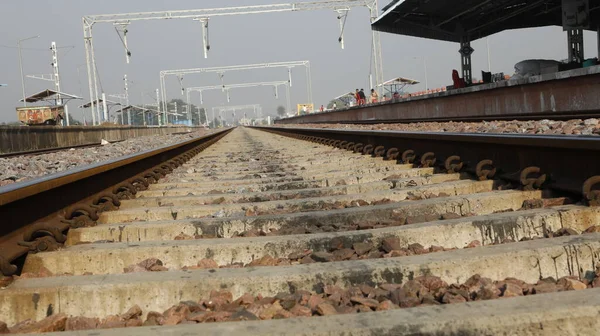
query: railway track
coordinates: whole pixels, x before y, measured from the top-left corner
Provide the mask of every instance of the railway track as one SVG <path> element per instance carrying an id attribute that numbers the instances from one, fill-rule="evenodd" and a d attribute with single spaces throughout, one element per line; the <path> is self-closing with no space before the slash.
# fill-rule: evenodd
<path id="1" fill-rule="evenodd" d="M 0 318 L 15 332 L 67 331 L 62 335 L 103 335 L 193 334 L 414 335 L 491 335 L 498 334 L 563 335 L 594 334 L 599 326 L 600 290 L 600 219 L 597 155 L 600 147 L 595 139 L 565 137 L 532 137 L 264 128 L 239 128 L 209 137 L 172 153 L 146 157 L 150 162 L 135 161 L 126 173 L 132 184 L 123 184 L 123 173 L 104 168 L 105 183 L 44 210 L 49 213 L 78 198 L 80 218 L 54 251 L 27 254 L 19 280 L 4 279 L 6 288 L 0 291 Z M 36 233 L 55 238 L 57 232 L 47 228 Z M 101 204 L 91 214 L 85 200 Z M 18 229 L 1 246 L 20 238 Z M 2 211 L 18 211 L 4 201 Z M 68 190 L 79 190 L 87 184 L 76 183 Z"/>
<path id="2" fill-rule="evenodd" d="M 517 113 L 502 115 L 478 116 L 460 116 L 429 118 L 395 118 L 391 119 L 387 118 L 375 117 L 364 119 L 361 113 L 365 107 L 353 107 L 334 111 L 333 113 L 347 112 L 345 118 L 338 118 L 332 117 L 331 120 L 317 120 L 303 121 L 302 116 L 287 118 L 282 121 L 275 121 L 276 124 L 281 123 L 308 124 L 362 124 L 366 125 L 375 124 L 402 124 L 417 123 L 440 122 L 471 122 L 516 121 L 534 121 L 545 120 L 564 121 L 578 119 L 600 118 L 600 111 L 589 111 L 557 113 L 537 113 L 527 114 Z M 316 112 L 310 115 L 320 115 L 326 118 L 328 113 L 332 113 L 332 110 L 327 112 Z M 385 103 L 366 106 L 368 107 L 375 107 L 388 105 Z"/>
<path id="3" fill-rule="evenodd" d="M 27 151 L 8 153 L 0 153 L 0 158 L 8 158 L 22 156 L 33 156 L 52 153 L 74 149 L 89 148 L 98 147 L 102 147 L 102 143 L 97 143 L 95 144 L 89 144 L 73 146 L 65 147 L 59 147 L 42 149 Z M 119 140 L 111 142 L 109 143 L 117 143 L 125 140 Z M 176 134 L 178 133 L 173 133 Z"/>
<path id="4" fill-rule="evenodd" d="M 102 143 L 92 143 L 90 144 L 76 145 L 72 146 L 48 148 L 17 152 L 5 153 L 0 153 L 0 158 L 8 158 L 22 156 L 33 156 L 58 152 L 73 149 L 77 149 L 99 147 L 103 147 Z M 178 132 L 170 133 L 170 135 L 182 135 L 192 133 L 187 131 L 185 132 Z M 119 143 L 126 140 L 117 140 L 115 141 L 109 141 L 110 144 Z"/>

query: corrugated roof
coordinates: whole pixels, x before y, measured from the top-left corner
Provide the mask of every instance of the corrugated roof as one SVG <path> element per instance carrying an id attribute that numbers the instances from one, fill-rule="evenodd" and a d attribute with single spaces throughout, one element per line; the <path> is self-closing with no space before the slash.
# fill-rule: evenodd
<path id="1" fill-rule="evenodd" d="M 467 35 L 473 40 L 485 37 L 504 30 L 513 29 L 562 25 L 561 0 L 395 0 L 384 8 L 384 13 L 371 25 L 374 30 L 410 36 L 456 42 L 460 42 L 461 37 Z M 592 28 L 597 27 L 599 22 L 597 10 L 600 4 L 600 0 L 590 0 L 590 19 Z"/>
<path id="2" fill-rule="evenodd" d="M 25 98 L 25 101 L 29 103 L 35 103 L 35 102 L 51 100 L 56 99 L 54 96 L 61 95 L 61 98 L 65 99 L 83 99 L 79 97 L 74 95 L 73 95 L 49 89 L 47 89 L 42 91 Z M 19 100 L 23 102 L 23 99 Z"/>
<path id="3" fill-rule="evenodd" d="M 120 103 L 109 100 L 106 100 L 108 106 L 122 105 Z M 90 108 L 92 104 L 92 102 L 89 102 L 85 104 L 80 106 L 80 108 Z M 101 99 L 97 99 L 99 100 L 95 101 L 95 105 L 99 106 L 103 104 L 103 100 Z"/>
<path id="4" fill-rule="evenodd" d="M 402 77 L 399 77 L 392 79 L 385 82 L 379 85 L 396 85 L 400 84 L 411 85 L 415 85 L 420 83 L 419 81 L 412 79 Z"/>

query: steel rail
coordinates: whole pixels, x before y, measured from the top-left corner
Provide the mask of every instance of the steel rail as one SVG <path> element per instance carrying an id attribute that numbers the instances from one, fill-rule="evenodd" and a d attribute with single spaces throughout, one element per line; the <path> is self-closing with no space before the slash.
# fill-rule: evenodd
<path id="1" fill-rule="evenodd" d="M 263 130 L 306 140 L 330 145 L 364 154 L 379 156 L 421 166 L 434 166 L 440 171 L 454 171 L 468 174 L 479 179 L 494 178 L 512 183 L 514 187 L 543 189 L 550 195 L 567 195 L 581 200 L 585 198 L 592 203 L 596 203 L 600 193 L 593 190 L 600 187 L 600 166 L 600 138 L 591 136 L 564 136 L 496 134 L 454 133 L 375 131 L 327 129 L 266 127 L 256 127 Z"/>
<path id="2" fill-rule="evenodd" d="M 545 120 L 564 121 L 578 119 L 600 118 L 600 112 L 594 111 L 592 112 L 579 112 L 559 114 L 533 114 L 527 115 L 519 114 L 515 114 L 499 116 L 476 116 L 456 117 L 399 119 L 376 119 L 358 120 L 326 121 L 315 121 L 300 123 L 298 124 L 352 124 L 367 125 L 380 124 L 404 124 L 415 123 L 438 122 L 471 122 L 514 121 L 534 121 Z M 275 121 L 276 125 L 282 123 Z"/>
<path id="3" fill-rule="evenodd" d="M 354 107 L 324 112 L 317 112 L 306 115 L 296 116 L 278 120 L 275 120 L 275 124 L 374 124 L 392 124 L 396 123 L 401 124 L 412 123 L 435 122 L 472 122 L 495 121 L 510 121 L 515 120 L 520 121 L 547 120 L 566 120 L 596 118 L 600 118 L 600 110 L 586 111 L 573 111 L 561 113 L 527 113 L 529 114 L 518 113 L 499 115 L 461 116 L 456 116 L 429 118 L 404 118 L 384 119 L 378 118 L 360 119 L 364 108 L 381 106 L 386 104 L 375 104 L 364 107 Z M 329 113 L 344 113 L 354 113 L 354 115 L 343 119 L 330 118 L 330 120 L 322 121 L 303 121 L 305 117 L 314 115 L 325 116 Z"/>
<path id="4" fill-rule="evenodd" d="M 51 153 L 73 149 L 80 149 L 87 148 L 100 147 L 103 145 L 100 143 L 93 143 L 89 144 L 86 144 L 70 146 L 62 147 L 56 147 L 40 149 L 26 151 L 5 153 L 0 153 L 0 158 L 6 158 L 20 156 L 30 156 Z M 110 142 L 112 144 L 122 142 L 126 140 L 119 140 Z M 175 135 L 178 133 L 170 133 Z"/>
<path id="5" fill-rule="evenodd" d="M 10 263 L 30 252 L 48 251 L 59 247 L 65 240 L 64 233 L 71 228 L 93 225 L 98 218 L 98 213 L 116 207 L 120 204 L 119 199 L 131 198 L 137 191 L 145 189 L 150 183 L 154 183 L 180 165 L 227 134 L 232 129 L 226 129 L 219 132 L 176 144 L 137 153 L 95 164 L 81 167 L 31 180 L 13 184 L 0 188 L 0 274 L 11 275 L 18 271 L 17 266 Z"/>

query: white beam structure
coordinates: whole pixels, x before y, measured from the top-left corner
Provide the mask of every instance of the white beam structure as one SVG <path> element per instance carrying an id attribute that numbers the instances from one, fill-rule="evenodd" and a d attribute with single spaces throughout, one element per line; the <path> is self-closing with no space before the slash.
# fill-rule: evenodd
<path id="1" fill-rule="evenodd" d="M 208 34 L 208 24 L 210 19 L 217 17 L 256 14 L 321 10 L 332 10 L 336 12 L 337 18 L 340 23 L 340 32 L 339 43 L 343 48 L 344 44 L 343 36 L 346 17 L 351 8 L 360 7 L 367 7 L 370 12 L 370 23 L 374 22 L 378 15 L 378 0 L 328 0 L 320 1 L 279 4 L 216 8 L 129 13 L 98 15 L 89 15 L 82 18 L 88 75 L 89 92 L 92 103 L 98 100 L 98 78 L 93 40 L 93 26 L 97 23 L 110 23 L 118 27 L 129 27 L 130 23 L 136 21 L 183 19 L 197 20 L 202 23 L 203 40 L 205 57 L 207 57 L 210 49 Z M 372 65 L 374 65 L 376 85 L 370 87 L 376 87 L 383 82 L 383 69 L 380 38 L 380 33 L 372 29 Z M 122 39 L 128 62 L 131 55 L 126 40 Z M 368 76 L 372 81 L 372 73 Z M 93 103 L 92 112 L 96 108 Z M 120 30 L 125 33 L 124 28 Z"/>
<path id="2" fill-rule="evenodd" d="M 312 103 L 312 77 L 310 65 L 310 61 L 290 61 L 288 62 L 280 62 L 240 65 L 217 67 L 170 70 L 164 70 L 160 72 L 160 81 L 162 94 L 163 110 L 166 110 L 165 106 L 167 99 L 165 79 L 166 76 L 177 76 L 181 82 L 183 80 L 183 76 L 191 74 L 210 73 L 216 73 L 219 75 L 223 89 L 221 89 L 225 92 L 223 80 L 225 72 L 238 71 L 243 71 L 259 69 L 280 68 L 287 68 L 288 70 L 289 83 L 288 90 L 292 85 L 292 77 L 291 70 L 296 67 L 304 66 L 306 70 L 307 88 L 308 103 Z"/>
<path id="3" fill-rule="evenodd" d="M 35 79 L 40 80 L 55 82 L 55 78 L 53 74 L 37 74 L 33 75 L 26 75 L 27 78 Z"/>
<path id="4" fill-rule="evenodd" d="M 272 82 L 267 82 L 245 83 L 239 84 L 219 85 L 198 87 L 186 88 L 186 101 L 188 106 L 190 106 L 190 94 L 193 92 L 199 92 L 200 96 L 200 106 L 204 105 L 203 104 L 203 97 L 202 93 L 206 91 L 224 89 L 227 93 L 227 97 L 229 98 L 229 89 L 245 88 L 267 86 L 271 86 L 275 88 L 275 94 L 277 98 L 277 90 L 278 86 L 285 85 L 286 87 L 286 93 L 287 107 L 288 111 L 291 107 L 290 98 L 290 87 L 288 81 L 274 81 Z M 205 113 L 206 120 L 208 120 L 208 116 L 206 114 L 206 108 Z"/>
<path id="5" fill-rule="evenodd" d="M 221 114 L 221 113 L 231 111 L 235 112 L 239 110 L 252 109 L 253 109 L 254 112 L 257 118 L 261 118 L 260 117 L 262 110 L 262 106 L 259 104 L 248 104 L 248 105 L 226 106 L 221 106 L 213 107 L 212 110 L 212 121 L 214 121 L 215 117 L 215 111 L 217 111 L 219 115 L 219 119 L 221 123 L 221 127 L 222 126 L 223 120 Z"/>

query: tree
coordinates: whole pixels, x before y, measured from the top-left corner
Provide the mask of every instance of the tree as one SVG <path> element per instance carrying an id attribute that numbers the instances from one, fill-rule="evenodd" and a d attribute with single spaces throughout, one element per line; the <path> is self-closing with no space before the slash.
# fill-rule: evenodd
<path id="1" fill-rule="evenodd" d="M 210 121 L 209 127 L 212 128 L 216 128 L 220 126 L 220 121 L 215 117 L 213 121 L 211 123 Z"/>
<path id="2" fill-rule="evenodd" d="M 177 103 L 177 113 L 181 115 L 176 117 L 172 116 L 169 117 L 170 122 L 177 120 L 181 121 L 188 120 L 188 110 L 191 118 L 192 125 L 198 125 L 206 123 L 206 112 L 204 107 L 200 107 L 193 104 L 187 105 L 187 103 L 181 99 L 173 99 L 168 103 L 169 111 L 173 111 L 175 103 Z"/>
<path id="3" fill-rule="evenodd" d="M 333 104 L 336 103 L 336 107 L 337 109 L 349 107 L 348 106 L 344 101 L 339 99 L 335 99 L 330 101 L 327 106 L 328 109 L 332 109 L 333 108 Z"/>
<path id="4" fill-rule="evenodd" d="M 282 117 L 286 115 L 286 110 L 284 106 L 278 106 L 277 109 L 277 115 L 281 116 Z"/>
<path id="5" fill-rule="evenodd" d="M 203 107 L 199 107 L 193 104 L 190 105 L 190 106 L 192 118 L 192 124 L 195 125 L 204 124 L 206 123 L 206 119 L 205 110 Z M 199 121 L 198 119 L 199 116 Z"/>
<path id="6" fill-rule="evenodd" d="M 69 120 L 69 125 L 74 126 L 78 125 L 82 125 L 84 124 L 80 121 L 76 119 L 71 115 L 73 114 L 69 114 L 68 116 Z M 67 123 L 63 124 L 66 125 L 66 124 Z"/>

